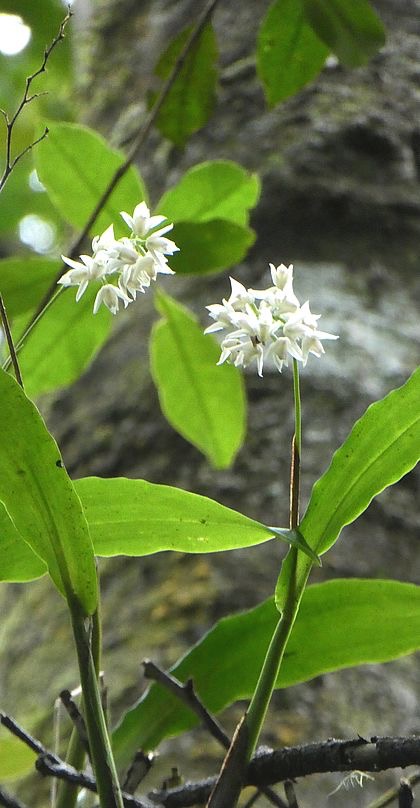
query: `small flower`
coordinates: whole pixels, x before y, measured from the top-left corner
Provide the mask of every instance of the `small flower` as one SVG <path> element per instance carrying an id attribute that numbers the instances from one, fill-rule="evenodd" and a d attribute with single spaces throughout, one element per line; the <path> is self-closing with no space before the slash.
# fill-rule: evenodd
<path id="1" fill-rule="evenodd" d="M 132 216 L 131 216 L 123 210 L 120 214 L 126 223 L 130 228 L 133 234 L 144 239 L 151 230 L 166 220 L 166 217 L 161 215 L 150 216 L 150 211 L 146 203 L 143 201 L 136 206 Z"/>
<path id="2" fill-rule="evenodd" d="M 119 301 L 122 300 L 125 307 L 131 302 L 129 297 L 125 294 L 123 290 L 111 284 L 104 284 L 99 290 L 96 296 L 93 309 L 93 313 L 96 314 L 99 309 L 101 304 L 103 304 L 115 315 L 119 309 Z"/>
<path id="3" fill-rule="evenodd" d="M 72 268 L 59 279 L 58 283 L 66 287 L 75 285 L 79 286 L 76 296 L 76 301 L 79 301 L 81 297 L 85 292 L 89 282 L 93 280 L 97 280 L 103 277 L 107 271 L 106 262 L 99 256 L 93 257 L 81 255 L 82 262 L 75 261 L 62 255 L 62 260 Z"/>
<path id="4" fill-rule="evenodd" d="M 146 239 L 145 246 L 146 250 L 151 254 L 156 262 L 160 267 L 159 271 L 168 274 L 173 274 L 173 271 L 168 267 L 165 255 L 171 255 L 180 250 L 173 241 L 164 237 L 164 234 L 172 230 L 174 224 L 169 224 L 153 233 Z"/>
<path id="5" fill-rule="evenodd" d="M 288 366 L 289 356 L 306 366 L 309 353 L 319 357 L 325 352 L 321 340 L 330 339 L 338 339 L 336 335 L 318 330 L 317 325 L 320 315 L 313 315 L 307 301 L 301 306 L 293 290 L 293 266 L 286 267 L 283 263 L 277 267 L 270 263 L 271 277 L 274 285 L 262 290 L 248 289 L 231 277 L 231 294 L 228 300 L 223 299 L 221 304 L 212 304 L 206 307 L 214 323 L 205 329 L 205 333 L 227 330 L 229 332 L 221 342 L 221 354 L 218 364 L 229 362 L 238 367 L 247 367 L 255 358 L 258 374 L 262 376 L 264 361 L 271 359 L 279 371 Z"/>

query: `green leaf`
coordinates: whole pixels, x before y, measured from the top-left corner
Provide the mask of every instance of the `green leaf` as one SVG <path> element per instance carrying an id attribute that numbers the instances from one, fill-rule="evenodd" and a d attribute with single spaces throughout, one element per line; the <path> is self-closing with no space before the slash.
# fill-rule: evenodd
<path id="1" fill-rule="evenodd" d="M 106 142 L 100 135 L 84 126 L 67 123 L 51 123 L 48 137 L 38 145 L 35 154 L 35 162 L 40 180 L 45 185 L 52 201 L 65 220 L 77 228 L 83 228 L 101 196 L 108 186 L 117 169 L 125 161 L 122 153 L 109 147 Z M 129 234 L 119 214 L 122 209 L 131 214 L 136 205 L 145 198 L 145 189 L 137 170 L 132 166 L 118 183 L 91 230 L 96 234 L 101 233 L 113 222 L 117 236 Z"/>
<path id="2" fill-rule="evenodd" d="M 46 258 L 36 257 L 20 258 L 8 258 L 0 260 L 0 288 L 9 318 L 32 311 L 36 303 L 42 299 L 58 272 L 59 268 L 59 262 Z"/>
<path id="3" fill-rule="evenodd" d="M 178 146 L 183 146 L 190 135 L 205 125 L 213 111 L 217 82 L 217 45 L 214 31 L 211 25 L 207 25 L 191 47 L 179 72 L 163 103 L 157 118 L 157 126 L 162 134 Z M 168 78 L 193 29 L 189 26 L 175 38 L 161 57 L 155 69 L 155 75 L 164 81 Z M 154 94 L 152 101 L 156 98 Z"/>
<path id="4" fill-rule="evenodd" d="M 79 377 L 109 336 L 112 324 L 112 315 L 103 307 L 93 316 L 93 301 L 98 289 L 87 289 L 80 301 L 76 304 L 74 289 L 66 290 L 61 293 L 35 328 L 19 353 L 19 362 L 27 393 L 32 397 L 68 385 Z"/>
<path id="5" fill-rule="evenodd" d="M 86 613 L 94 612 L 97 602 L 97 583 L 93 549 L 81 504 L 73 485 L 62 464 L 59 450 L 36 408 L 12 377 L 0 370 L 0 397 L 3 428 L 0 444 L 0 498 L 20 535 L 47 564 L 49 573 L 56 587 L 69 601 L 76 596 Z"/>
<path id="6" fill-rule="evenodd" d="M 307 587 L 285 654 L 277 687 L 285 688 L 335 670 L 367 663 L 384 662 L 415 651 L 420 647 L 420 587 L 392 581 L 351 579 L 334 581 Z M 264 657 L 278 618 L 274 602 L 270 599 L 250 611 L 221 619 L 208 634 L 170 670 L 182 683 L 192 678 L 198 695 L 210 712 L 216 713 L 236 700 L 249 698 L 254 690 Z M 136 749 L 152 750 L 165 738 L 176 735 L 197 724 L 199 720 L 169 692 L 154 684 L 134 707 L 126 713 L 113 735 L 114 752 L 121 765 L 129 761 Z"/>
<path id="7" fill-rule="evenodd" d="M 44 563 L 31 549 L 17 531 L 6 510 L 3 504 L 0 501 L 0 581 L 17 582 L 22 582 L 32 580 L 38 578 L 46 573 L 47 569 Z"/>
<path id="8" fill-rule="evenodd" d="M 308 0 L 303 0 L 306 18 L 320 39 L 335 53 L 342 63 L 350 67 L 356 67 L 366 64 L 373 55 L 384 45 L 386 37 L 383 25 L 370 3 L 364 0 Z"/>
<path id="9" fill-rule="evenodd" d="M 180 251 L 171 256 L 170 265 L 174 271 L 184 274 L 202 274 L 219 271 L 230 267 L 243 259 L 255 240 L 255 233 L 251 229 L 223 219 L 219 219 L 206 222 L 180 222 L 174 225 L 173 237 Z"/>
<path id="10" fill-rule="evenodd" d="M 157 205 L 157 211 L 173 222 L 208 222 L 214 219 L 225 219 L 238 225 L 247 226 L 249 217 L 249 209 L 256 205 L 260 192 L 260 184 L 258 176 L 247 171 L 237 163 L 226 160 L 206 161 L 195 166 L 185 173 L 177 185 L 166 192 Z"/>
<path id="11" fill-rule="evenodd" d="M 255 545 L 273 538 L 273 531 L 262 524 L 208 498 L 169 486 L 150 483 L 146 481 L 121 478 L 107 479 L 89 477 L 75 481 L 74 485 L 84 508 L 96 554 L 100 556 L 113 556 L 117 555 L 138 556 L 169 550 L 187 553 L 217 552 Z"/>
<path id="12" fill-rule="evenodd" d="M 245 398 L 242 375 L 231 365 L 217 366 L 220 351 L 214 339 L 208 335 L 204 335 L 202 329 L 189 311 L 168 296 L 158 293 L 158 307 L 163 317 L 153 328 L 150 347 L 152 376 L 157 387 L 162 411 L 169 422 L 180 434 L 201 451 L 215 468 L 228 468 L 242 444 L 245 433 Z"/>
<path id="13" fill-rule="evenodd" d="M 323 67 L 330 49 L 321 41 L 305 19 L 302 0 L 275 0 L 269 8 L 262 22 L 259 32 L 257 46 L 257 71 L 263 86 L 268 103 L 272 106 L 295 94 L 318 75 Z"/>
<path id="14" fill-rule="evenodd" d="M 25 776 L 34 770 L 35 761 L 37 756 L 36 753 L 20 740 L 10 737 L 0 737 L 0 781 L 2 782 L 15 780 Z"/>
<path id="15" fill-rule="evenodd" d="M 318 554 L 322 554 L 334 544 L 344 526 L 352 522 L 366 509 L 373 498 L 388 486 L 396 482 L 416 465 L 420 455 L 420 367 L 403 386 L 391 392 L 383 399 L 371 405 L 360 420 L 356 422 L 348 438 L 334 455 L 330 467 L 314 486 L 308 507 L 299 529 L 308 543 Z"/>

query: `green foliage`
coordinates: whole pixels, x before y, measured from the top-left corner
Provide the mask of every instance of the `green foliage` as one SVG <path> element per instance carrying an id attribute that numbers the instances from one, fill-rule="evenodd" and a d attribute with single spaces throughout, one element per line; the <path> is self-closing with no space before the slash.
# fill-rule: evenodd
<path id="1" fill-rule="evenodd" d="M 225 468 L 229 466 L 243 442 L 245 431 L 245 400 L 242 376 L 235 367 L 227 365 L 217 367 L 219 349 L 214 339 L 204 333 L 190 312 L 168 296 L 158 293 L 158 308 L 163 317 L 153 328 L 150 347 L 152 375 L 157 386 L 163 413 L 173 427 L 204 454 L 215 468 Z"/>
<path id="2" fill-rule="evenodd" d="M 42 560 L 34 553 L 17 531 L 6 510 L 0 501 L 0 581 L 17 582 L 22 582 L 35 579 L 43 575 L 47 571 L 46 566 Z M 1 777 L 1 763 L 0 765 L 0 779 Z"/>
<path id="3" fill-rule="evenodd" d="M 214 31 L 211 25 L 207 25 L 203 30 L 186 57 L 169 92 L 164 101 L 157 118 L 157 125 L 161 133 L 177 146 L 182 147 L 190 136 L 205 125 L 213 111 L 217 82 L 217 45 Z M 161 56 L 155 69 L 155 75 L 164 81 L 168 78 L 192 31 L 190 27 L 176 36 L 167 49 Z M 157 99 L 154 94 L 151 101 Z"/>
<path id="4" fill-rule="evenodd" d="M 97 132 L 80 125 L 65 123 L 52 123 L 48 137 L 38 145 L 35 154 L 36 167 L 40 180 L 46 187 L 52 201 L 64 219 L 77 228 L 83 228 L 101 196 L 108 186 L 117 169 L 125 161 L 122 153 L 109 147 L 106 142 Z M 135 206 L 145 198 L 145 189 L 137 170 L 132 166 L 117 185 L 98 217 L 92 229 L 94 235 L 102 232 L 113 222 L 117 236 L 129 234 L 119 214 L 122 209 L 131 213 Z"/>
<path id="5" fill-rule="evenodd" d="M 223 219 L 215 219 L 207 222 L 180 222 L 173 228 L 173 237 L 180 251 L 171 257 L 171 266 L 178 274 L 204 274 L 229 268 L 243 259 L 256 239 L 253 230 Z"/>
<path id="6" fill-rule="evenodd" d="M 0 370 L 0 395 L 3 423 L 8 426 L 3 430 L 0 445 L 0 497 L 17 531 L 30 546 L 47 564 L 49 573 L 58 590 L 69 600 L 74 597 L 79 600 L 86 613 L 94 612 L 97 602 L 97 584 L 93 550 L 85 517 L 74 487 L 63 466 L 57 445 L 47 430 L 37 409 L 10 375 Z"/>
<path id="7" fill-rule="evenodd" d="M 236 162 L 225 160 L 215 160 L 198 164 L 186 172 L 178 183 L 164 194 L 157 205 L 157 211 L 165 215 L 172 222 L 208 222 L 215 219 L 228 221 L 245 227 L 248 223 L 249 210 L 257 204 L 260 193 L 260 182 L 257 174 L 248 172 Z"/>
<path id="8" fill-rule="evenodd" d="M 59 266 L 58 262 L 47 258 L 39 257 L 9 258 L 0 260 L 0 288 L 9 318 L 13 318 L 20 315 L 29 313 L 34 309 L 34 305 L 42 299 L 58 272 Z"/>
<path id="9" fill-rule="evenodd" d="M 310 0 L 302 0 L 307 19 L 320 39 L 333 51 L 343 64 L 349 67 L 356 67 L 366 64 L 385 43 L 385 31 L 383 26 L 368 0 Z"/>
<path id="10" fill-rule="evenodd" d="M 33 770 L 37 754 L 21 741 L 15 738 L 10 737 L 0 737 L 0 782 L 12 781 L 27 775 Z"/>
<path id="11" fill-rule="evenodd" d="M 301 0 L 274 0 L 263 19 L 258 36 L 257 51 L 257 68 L 268 103 L 272 106 L 295 94 L 318 75 L 324 65 L 330 49 L 321 41 L 308 23 Z"/>
<path id="12" fill-rule="evenodd" d="M 27 393 L 32 397 L 68 385 L 79 377 L 108 337 L 112 326 L 112 314 L 102 306 L 96 315 L 92 314 L 93 302 L 97 289 L 88 289 L 78 303 L 75 302 L 75 289 L 62 291 L 46 315 L 41 319 L 19 353 L 19 362 Z"/>
<path id="13" fill-rule="evenodd" d="M 328 550 L 337 539 L 343 527 L 353 521 L 366 509 L 373 498 L 388 486 L 396 482 L 417 464 L 420 453 L 420 369 L 418 369 L 403 386 L 389 393 L 385 398 L 371 405 L 362 417 L 355 424 L 347 440 L 334 455 L 330 467 L 314 486 L 308 507 L 299 529 L 311 547 L 321 554 Z"/>
<path id="14" fill-rule="evenodd" d="M 218 552 L 258 544 L 273 538 L 273 532 L 260 523 L 205 497 L 170 486 L 153 484 L 143 480 L 133 480 L 121 478 L 107 479 L 88 477 L 75 482 L 75 487 L 84 508 L 96 554 L 100 556 L 112 556 L 116 555 L 141 556 L 166 550 L 188 553 Z"/>
<path id="15" fill-rule="evenodd" d="M 412 652 L 420 647 L 420 588 L 413 585 L 383 580 L 336 580 L 308 587 L 304 594 L 301 607 L 287 647 L 277 687 L 286 688 L 331 671 L 362 664 L 383 662 Z M 237 699 L 248 698 L 253 692 L 266 650 L 278 618 L 274 603 L 270 599 L 250 611 L 221 619 L 203 639 L 174 666 L 172 673 L 182 681 L 193 678 L 195 689 L 207 708 L 214 714 Z M 121 765 L 127 763 L 138 748 L 153 750 L 163 739 L 177 734 L 196 725 L 199 720 L 169 692 L 154 684 L 140 701 L 124 717 L 114 734 L 114 751 Z"/>

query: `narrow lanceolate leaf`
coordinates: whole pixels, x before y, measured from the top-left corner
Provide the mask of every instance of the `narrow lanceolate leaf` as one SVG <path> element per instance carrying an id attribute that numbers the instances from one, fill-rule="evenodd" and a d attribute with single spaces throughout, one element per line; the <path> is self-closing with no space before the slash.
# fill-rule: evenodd
<path id="1" fill-rule="evenodd" d="M 143 480 L 117 479 L 103 479 L 90 477 L 75 481 L 75 487 L 84 508 L 96 554 L 102 556 L 126 555 L 131 556 L 141 556 L 166 550 L 193 553 L 214 552 L 259 544 L 273 538 L 273 532 L 262 524 L 207 498 L 169 486 L 153 484 Z"/>
<path id="2" fill-rule="evenodd" d="M 0 370 L 0 403 L 3 427 L 0 443 L 0 497 L 17 531 L 33 550 L 47 565 L 49 574 L 57 588 L 69 601 L 76 596 L 87 614 L 95 610 L 97 603 L 97 584 L 94 557 L 87 523 L 78 497 L 63 465 L 57 445 L 47 430 L 39 412 L 12 377 Z"/>
<path id="3" fill-rule="evenodd" d="M 64 290 L 52 305 L 46 316 L 41 319 L 18 355 L 27 393 L 32 397 L 68 385 L 79 377 L 109 336 L 112 324 L 112 314 L 103 307 L 93 316 L 93 301 L 98 288 L 87 290 L 80 301 L 76 303 L 74 289 Z"/>
<path id="4" fill-rule="evenodd" d="M 204 274 L 223 270 L 235 265 L 243 259 L 255 240 L 255 233 L 251 228 L 237 224 L 226 219 L 215 219 L 205 222 L 195 222 L 189 221 L 176 223 L 173 230 L 173 237 L 180 251 L 171 256 L 171 268 L 178 273 L 187 274 Z"/>
<path id="5" fill-rule="evenodd" d="M 284 688 L 332 671 L 361 664 L 384 662 L 415 651 L 420 647 L 420 587 L 388 580 L 339 580 L 308 587 L 304 594 L 301 607 L 286 650 L 277 686 Z M 267 647 L 279 617 L 273 601 L 268 600 L 250 611 L 223 619 L 216 624 L 205 637 L 174 666 L 172 673 L 183 682 L 191 677 L 201 699 L 210 711 L 216 713 L 236 700 L 250 697 L 255 687 Z M 127 712 L 114 734 L 114 750 L 121 765 L 128 762 L 138 748 L 153 750 L 164 738 L 176 735 L 197 724 L 198 719 L 172 695 L 157 685 L 152 685 L 140 702 Z"/>
<path id="6" fill-rule="evenodd" d="M 160 293 L 158 299 L 158 307 L 163 317 L 155 326 L 152 332 L 150 349 L 152 374 L 157 387 L 162 410 L 169 423 L 185 438 L 200 450 L 215 468 L 228 468 L 242 444 L 245 432 L 245 398 L 241 374 L 231 365 L 217 366 L 220 351 L 215 340 L 204 333 L 189 311 L 169 297 Z"/>
<path id="7" fill-rule="evenodd" d="M 52 201 L 65 220 L 76 227 L 82 228 L 85 224 L 118 168 L 125 161 L 122 153 L 109 147 L 103 138 L 94 131 L 80 125 L 65 123 L 51 123 L 48 136 L 35 150 L 36 167 L 40 180 L 45 186 Z M 136 169 L 131 167 L 119 181 L 93 227 L 93 234 L 101 233 L 113 222 L 117 237 L 127 234 L 127 229 L 119 214 L 121 210 L 132 211 L 137 204 L 145 198 L 145 190 L 141 179 Z"/>
<path id="8" fill-rule="evenodd" d="M 299 529 L 310 546 L 320 555 L 329 549 L 338 537 L 343 527 L 353 521 L 366 509 L 373 498 L 388 486 L 396 482 L 416 465 L 420 456 L 420 367 L 403 386 L 391 392 L 383 399 L 371 405 L 361 419 L 357 421 L 346 441 L 334 455 L 330 467 L 314 486 L 308 507 Z"/>
<path id="9" fill-rule="evenodd" d="M 46 573 L 47 569 L 45 564 L 33 551 L 20 535 L 16 529 L 3 504 L 0 501 L 0 581 L 15 582 L 22 582 L 32 580 L 38 578 Z"/>
<path id="10" fill-rule="evenodd" d="M 385 44 L 385 32 L 384 27 L 368 0 L 310 0 L 302 0 L 307 20 L 321 40 L 335 53 L 342 63 L 350 67 L 356 67 L 364 64 Z"/>
<path id="11" fill-rule="evenodd" d="M 330 49 L 321 41 L 309 24 L 305 16 L 302 0 L 275 0 L 268 9 L 260 28 L 257 45 L 257 71 L 262 82 L 268 103 L 272 106 L 296 93 L 317 76 L 323 67 Z"/>
<path id="12" fill-rule="evenodd" d="M 59 270 L 59 262 L 43 257 L 23 258 L 8 258 L 0 260 L 0 293 L 3 298 L 9 319 L 33 310 L 36 303 L 42 299 Z"/>
<path id="13" fill-rule="evenodd" d="M 226 160 L 215 160 L 197 165 L 185 173 L 177 185 L 166 192 L 157 205 L 157 211 L 165 215 L 172 222 L 208 222 L 215 219 L 223 219 L 245 227 L 248 223 L 249 210 L 256 205 L 260 192 L 260 183 L 257 175 L 249 172 L 235 162 Z"/>
<path id="14" fill-rule="evenodd" d="M 161 107 L 157 120 L 157 125 L 161 133 L 176 145 L 183 146 L 190 135 L 199 130 L 208 120 L 213 110 L 217 83 L 217 46 L 214 31 L 211 25 L 207 25 L 191 47 L 179 72 Z M 175 38 L 161 57 L 155 69 L 155 73 L 161 80 L 166 80 L 172 72 L 173 68 L 191 33 L 190 27 Z"/>

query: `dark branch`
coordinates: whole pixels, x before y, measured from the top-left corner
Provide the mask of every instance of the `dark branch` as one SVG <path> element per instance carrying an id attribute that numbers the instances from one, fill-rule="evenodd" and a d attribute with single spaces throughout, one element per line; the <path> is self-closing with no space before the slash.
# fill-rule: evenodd
<path id="1" fill-rule="evenodd" d="M 7 793 L 3 788 L 0 788 L 0 805 L 4 808 L 27 808 L 24 804 L 16 798 Z"/>
<path id="2" fill-rule="evenodd" d="M 384 808 L 392 803 L 398 796 L 399 788 L 398 786 L 389 789 L 376 799 L 367 806 L 367 808 Z M 420 782 L 420 772 L 416 772 L 405 779 L 412 787 Z"/>
<path id="3" fill-rule="evenodd" d="M 1 293 L 0 293 L 0 317 L 2 325 L 9 351 L 10 359 L 14 370 L 15 376 L 17 381 L 23 389 L 23 383 L 15 348 L 6 310 Z"/>
<path id="4" fill-rule="evenodd" d="M 90 752 L 86 727 L 84 719 L 79 710 L 69 690 L 65 689 L 60 694 L 60 699 L 67 712 L 72 723 L 87 754 L 90 758 Z"/>
<path id="5" fill-rule="evenodd" d="M 331 740 L 273 751 L 264 749 L 259 750 L 249 765 L 245 785 L 265 786 L 317 773 L 349 771 L 357 770 L 375 772 L 398 767 L 420 764 L 420 736 L 411 737 L 374 737 L 369 741 L 362 738 L 351 740 Z M 164 792 L 159 790 L 149 796 L 167 808 L 185 808 L 206 802 L 217 779 L 213 777 L 206 780 L 187 784 L 181 787 Z"/>
<path id="6" fill-rule="evenodd" d="M 13 130 L 16 123 L 23 110 L 27 106 L 34 100 L 46 93 L 35 93 L 30 96 L 30 91 L 33 81 L 46 70 L 46 66 L 52 52 L 59 42 L 64 39 L 65 28 L 73 13 L 69 9 L 60 26 L 59 30 L 49 46 L 45 50 L 42 62 L 39 68 L 26 79 L 25 88 L 20 102 L 16 110 L 10 120 L 6 111 L 1 110 L 6 126 L 6 148 L 5 163 L 3 174 L 0 179 L 0 191 L 1 191 L 16 164 L 36 145 L 46 137 L 48 133 L 48 128 L 45 128 L 44 133 L 25 148 L 14 158 L 12 156 L 12 148 Z"/>

